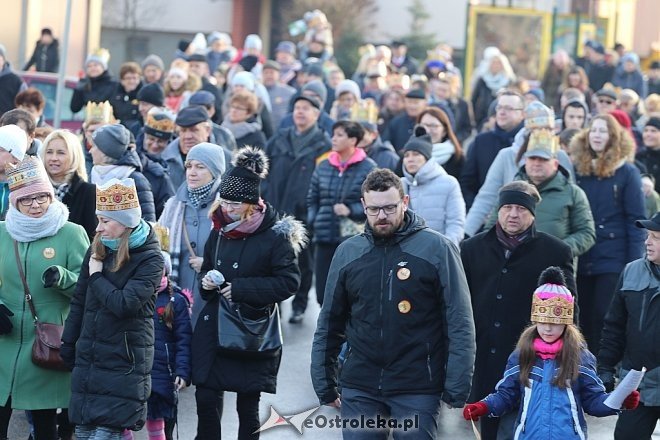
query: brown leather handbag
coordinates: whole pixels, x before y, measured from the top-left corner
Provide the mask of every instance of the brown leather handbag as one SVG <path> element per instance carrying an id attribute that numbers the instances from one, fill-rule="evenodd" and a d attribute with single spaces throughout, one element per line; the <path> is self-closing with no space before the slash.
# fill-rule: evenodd
<path id="1" fill-rule="evenodd" d="M 69 371 L 69 369 L 62 360 L 60 356 L 61 339 L 63 331 L 63 326 L 56 324 L 40 322 L 36 313 L 29 288 L 25 277 L 19 254 L 17 241 L 14 241 L 14 245 L 15 255 L 20 277 L 24 287 L 24 291 L 27 303 L 33 316 L 35 328 L 35 339 L 32 348 L 32 362 L 39 367 L 46 369 L 60 371 Z"/>

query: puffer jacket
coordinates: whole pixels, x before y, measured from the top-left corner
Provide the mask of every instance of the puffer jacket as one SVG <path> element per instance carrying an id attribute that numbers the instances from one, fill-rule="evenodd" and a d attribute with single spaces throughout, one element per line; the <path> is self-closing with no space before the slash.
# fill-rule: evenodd
<path id="1" fill-rule="evenodd" d="M 367 219 L 361 201 L 361 186 L 369 172 L 376 168 L 376 164 L 361 150 L 356 150 L 356 153 L 361 153 L 361 159 L 357 162 L 351 163 L 343 173 L 339 171 L 337 167 L 331 164 L 330 160 L 325 160 L 319 164 L 313 173 L 307 197 L 307 223 L 313 230 L 315 243 L 339 243 L 347 237 L 341 237 L 340 230 L 341 217 L 336 215 L 333 208 L 335 204 L 342 203 L 348 207 L 350 211 L 349 220 L 362 224 Z"/>
<path id="2" fill-rule="evenodd" d="M 371 145 L 365 148 L 368 157 L 375 161 L 379 168 L 386 168 L 396 172 L 401 159 L 389 142 L 385 142 L 378 136 Z"/>
<path id="3" fill-rule="evenodd" d="M 144 244 L 130 251 L 130 260 L 118 271 L 112 272 L 117 253 L 109 250 L 101 272 L 89 276 L 89 261 L 91 249 L 86 253 L 63 332 L 61 356 L 65 362 L 73 367 L 71 379 L 71 398 L 69 406 L 69 419 L 78 426 L 86 424 L 138 430 L 145 424 L 147 413 L 147 400 L 151 391 L 151 371 L 154 358 L 154 305 L 163 270 L 163 259 L 157 238 L 152 229 Z"/>
<path id="4" fill-rule="evenodd" d="M 584 412 L 597 417 L 602 417 L 616 414 L 619 412 L 603 404 L 608 396 L 603 385 L 595 372 L 596 359 L 588 350 L 583 349 L 580 356 L 579 374 L 578 379 L 572 382 L 570 387 L 563 389 L 551 383 L 557 373 L 558 366 L 554 359 L 542 360 L 538 356 L 529 376 L 531 388 L 523 387 L 520 381 L 519 351 L 514 351 L 509 357 L 503 379 L 497 385 L 496 392 L 483 399 L 488 406 L 491 416 L 499 417 L 519 407 L 513 438 L 517 440 L 527 439 L 540 440 L 560 440 L 569 439 L 584 440 L 587 435 L 587 425 Z"/>
<path id="5" fill-rule="evenodd" d="M 402 180 L 404 192 L 410 196 L 410 203 L 409 207 L 424 219 L 428 227 L 444 235 L 457 245 L 464 238 L 465 208 L 465 203 L 462 196 L 459 183 L 455 177 L 451 176 L 434 160 L 428 160 L 414 176 L 403 169 L 404 178 Z"/>
<path id="6" fill-rule="evenodd" d="M 115 165 L 125 165 L 134 167 L 135 169 L 128 177 L 132 178 L 135 182 L 137 192 L 143 219 L 150 222 L 156 222 L 156 212 L 154 200 L 154 194 L 148 179 L 145 176 L 142 171 L 142 164 L 140 158 L 134 149 L 128 149 Z"/>
<path id="7" fill-rule="evenodd" d="M 113 96 L 118 83 L 107 69 L 102 74 L 95 78 L 91 78 L 87 77 L 81 80 L 73 92 L 70 104 L 70 108 L 73 113 L 77 113 L 89 102 L 100 102 L 109 101 Z"/>
<path id="8" fill-rule="evenodd" d="M 152 159 L 150 154 L 146 153 L 138 153 L 141 163 L 141 169 L 144 176 L 150 183 L 152 194 L 156 218 L 160 217 L 166 202 L 170 198 L 176 193 L 165 167 L 158 162 Z"/>
<path id="9" fill-rule="evenodd" d="M 639 387 L 641 399 L 645 406 L 660 406 L 660 271 L 644 257 L 627 264 L 621 276 L 613 300 L 605 317 L 598 360 L 598 373 L 605 382 L 613 382 L 613 376 L 617 363 L 621 361 L 621 379 L 631 369 L 639 370 L 646 366 L 647 371 Z"/>
<path id="10" fill-rule="evenodd" d="M 350 348 L 341 371 L 342 386 L 385 395 L 410 394 L 441 394 L 444 401 L 455 407 L 462 407 L 469 393 L 475 356 L 475 335 L 469 291 L 457 247 L 443 236 L 425 226 L 423 219 L 409 210 L 404 213 L 403 224 L 391 238 L 377 239 L 368 225 L 364 233 L 350 238 L 339 245 L 331 264 L 322 308 L 313 342 L 311 374 L 315 391 L 321 404 L 332 402 L 338 397 L 337 359 L 343 342 L 347 341 Z"/>

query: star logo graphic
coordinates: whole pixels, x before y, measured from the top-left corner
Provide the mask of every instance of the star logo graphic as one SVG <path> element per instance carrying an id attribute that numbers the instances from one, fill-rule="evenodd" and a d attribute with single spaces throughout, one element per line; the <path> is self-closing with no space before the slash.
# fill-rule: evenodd
<path id="1" fill-rule="evenodd" d="M 321 407 L 319 406 L 300 413 L 288 416 L 280 415 L 271 405 L 270 410 L 270 415 L 264 424 L 254 433 L 260 432 L 280 426 L 291 426 L 301 434 L 303 433 L 303 423 L 316 411 Z"/>

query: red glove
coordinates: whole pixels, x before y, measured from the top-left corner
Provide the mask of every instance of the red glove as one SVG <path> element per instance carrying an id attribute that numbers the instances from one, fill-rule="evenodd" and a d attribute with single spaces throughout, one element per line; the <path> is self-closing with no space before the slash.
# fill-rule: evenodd
<path id="1" fill-rule="evenodd" d="M 472 404 L 468 404 L 464 407 L 463 416 L 466 420 L 478 421 L 479 417 L 487 415 L 489 412 L 489 408 L 485 402 L 480 401 Z"/>
<path id="2" fill-rule="evenodd" d="M 638 406 L 640 399 L 640 393 L 636 390 L 630 394 L 626 397 L 622 404 L 622 408 L 628 410 L 632 410 L 638 407 Z"/>

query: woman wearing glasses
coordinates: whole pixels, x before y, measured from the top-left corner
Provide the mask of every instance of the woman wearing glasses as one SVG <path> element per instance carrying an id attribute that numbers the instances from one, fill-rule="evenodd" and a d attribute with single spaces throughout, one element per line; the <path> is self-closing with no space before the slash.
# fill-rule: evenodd
<path id="1" fill-rule="evenodd" d="M 247 145 L 259 148 L 264 148 L 266 141 L 265 134 L 261 131 L 262 125 L 256 113 L 259 105 L 258 98 L 253 93 L 243 90 L 233 93 L 229 101 L 229 109 L 228 113 L 224 119 L 222 126 L 231 131 L 236 140 L 237 150 Z"/>
<path id="2" fill-rule="evenodd" d="M 15 167 L 9 167 L 6 174 L 10 191 L 10 205 L 5 222 L 0 223 L 0 245 L 3 251 L 0 257 L 0 438 L 6 439 L 8 426 L 13 409 L 31 410 L 35 439 L 56 440 L 58 436 L 56 425 L 56 410 L 69 407 L 70 389 L 70 373 L 41 368 L 32 363 L 31 352 L 35 337 L 34 317 L 27 302 L 25 285 L 27 285 L 37 317 L 42 322 L 63 325 L 69 313 L 69 305 L 89 242 L 88 236 L 82 227 L 67 221 L 69 212 L 65 205 L 55 198 L 53 189 L 42 163 L 34 157 L 27 157 Z"/>
<path id="3" fill-rule="evenodd" d="M 434 106 L 430 106 L 419 115 L 417 120 L 417 124 L 423 127 L 430 136 L 433 144 L 432 157 L 450 175 L 458 179 L 461 173 L 465 159 L 461 145 L 454 132 L 447 114 L 442 110 Z"/>
<path id="4" fill-rule="evenodd" d="M 171 281 L 175 283 L 184 291 L 192 292 L 192 323 L 194 327 L 200 311 L 203 307 L 203 302 L 200 296 L 197 278 L 202 266 L 204 246 L 211 230 L 210 209 L 219 190 L 221 177 L 225 170 L 224 153 L 222 147 L 208 143 L 200 143 L 192 148 L 186 157 L 185 168 L 185 181 L 179 187 L 175 195 L 167 201 L 158 223 L 169 229 L 170 238 L 169 251 L 172 262 Z"/>
<path id="5" fill-rule="evenodd" d="M 214 203 L 211 212 L 213 228 L 204 250 L 204 262 L 202 268 L 201 295 L 207 302 L 202 310 L 192 337 L 192 378 L 195 385 L 198 420 L 197 439 L 221 439 L 220 415 L 222 411 L 222 398 L 224 391 L 236 392 L 239 423 L 238 440 L 258 438 L 260 392 L 275 393 L 277 375 L 281 357 L 281 348 L 276 349 L 272 356 L 259 358 L 240 352 L 229 353 L 218 350 L 218 303 L 221 295 L 231 302 L 240 306 L 243 313 L 250 311 L 262 316 L 271 311 L 274 304 L 293 295 L 298 289 L 300 278 L 296 255 L 305 244 L 306 238 L 302 223 L 290 217 L 281 218 L 260 196 L 259 186 L 267 173 L 268 162 L 264 153 L 259 149 L 248 147 L 235 152 L 234 167 L 223 176 L 220 191 L 220 199 Z"/>

